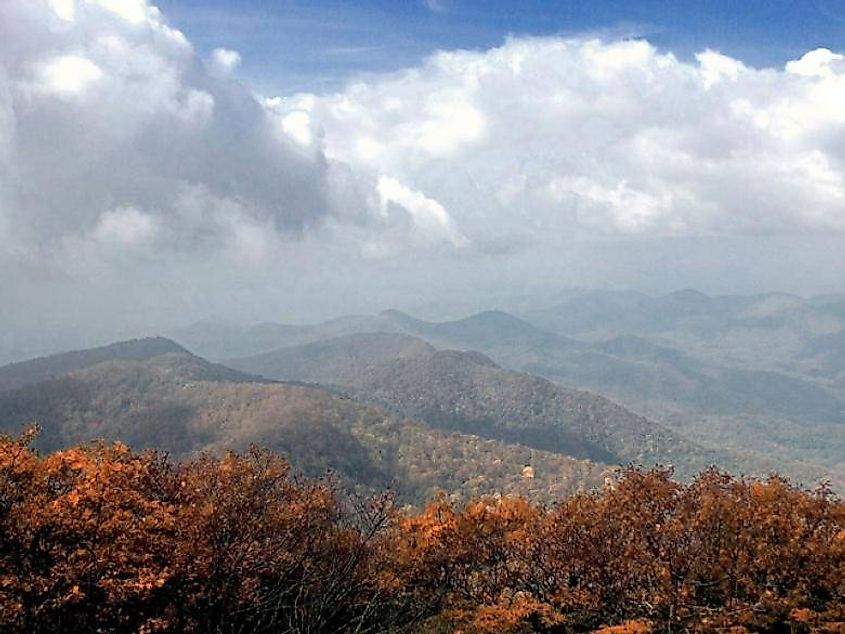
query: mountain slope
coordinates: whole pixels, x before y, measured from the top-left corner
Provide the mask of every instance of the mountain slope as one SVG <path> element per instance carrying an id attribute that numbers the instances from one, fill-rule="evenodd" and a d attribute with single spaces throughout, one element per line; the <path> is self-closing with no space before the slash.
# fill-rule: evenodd
<path id="1" fill-rule="evenodd" d="M 533 363 L 522 368 L 570 384 L 596 390 L 705 443 L 745 453 L 753 462 L 771 461 L 777 469 L 811 482 L 819 474 L 845 485 L 845 435 L 841 432 L 845 419 L 845 348 L 838 345 L 845 330 L 845 303 L 841 295 L 804 299 L 781 293 L 750 296 L 711 297 L 700 293 L 682 292 L 654 298 L 640 294 L 592 291 L 571 293 L 557 306 L 524 314 L 530 322 L 557 333 L 591 341 L 593 350 L 618 359 L 611 365 L 604 356 L 583 355 L 576 364 L 569 353 L 557 361 Z"/>
<path id="2" fill-rule="evenodd" d="M 16 434 L 24 424 L 37 420 L 43 430 L 36 444 L 43 451 L 96 439 L 121 440 L 137 448 L 156 447 L 179 457 L 202 451 L 220 452 L 229 449 L 242 449 L 253 443 L 287 454 L 295 468 L 313 476 L 332 470 L 346 483 L 369 491 L 392 487 L 405 501 L 420 502 L 439 488 L 461 497 L 499 492 L 524 494 L 535 500 L 547 501 L 600 484 L 608 466 L 548 452 L 533 451 L 522 445 L 429 428 L 423 423 L 400 418 L 375 407 L 312 386 L 232 380 L 245 375 L 232 371 L 221 376 L 218 367 L 190 354 L 169 352 L 149 359 L 106 361 L 0 395 L 0 429 Z M 535 479 L 522 478 L 522 467 L 530 461 L 538 473 Z"/>
<path id="3" fill-rule="evenodd" d="M 281 355 L 276 352 L 263 353 L 243 360 L 231 360 L 227 362 L 233 367 L 248 366 L 254 374 L 282 380 L 296 380 L 333 385 L 349 384 L 362 372 L 379 364 L 394 359 L 431 354 L 436 350 L 429 344 L 417 338 L 402 334 L 386 333 L 363 333 L 332 338 L 285 349 L 285 353 Z"/>
<path id="4" fill-rule="evenodd" d="M 686 441 L 674 433 L 596 395 L 556 385 L 542 378 L 505 370 L 483 355 L 474 352 L 428 351 L 386 360 L 380 363 L 361 363 L 354 369 L 346 367 L 348 346 L 362 344 L 357 338 L 339 338 L 322 343 L 318 355 L 309 355 L 315 347 L 292 347 L 256 357 L 232 361 L 234 366 L 245 371 L 261 373 L 270 378 L 299 379 L 343 384 L 356 394 L 386 406 L 403 415 L 423 420 L 435 426 L 510 441 L 515 440 L 534 447 L 605 462 L 673 463 L 686 473 L 702 468 L 717 456 Z M 385 335 L 367 337 L 369 345 L 378 346 L 389 338 Z M 337 363 L 345 368 L 338 373 Z"/>
<path id="5" fill-rule="evenodd" d="M 144 360 L 168 353 L 185 353 L 186 350 L 171 340 L 161 337 L 154 337 L 115 343 L 107 346 L 52 355 L 27 361 L 9 364 L 0 368 L 0 392 L 13 390 L 26 385 L 39 382 L 106 361 L 119 360 Z"/>
<path id="6" fill-rule="evenodd" d="M 812 422 L 835 422 L 843 419 L 843 401 L 826 387 L 804 377 L 771 370 L 746 367 L 725 367 L 704 361 L 672 346 L 657 343 L 638 335 L 622 335 L 596 342 L 580 342 L 542 330 L 525 321 L 501 311 L 487 311 L 459 320 L 443 322 L 429 322 L 417 319 L 399 311 L 391 310 L 372 317 L 349 317 L 308 327 L 307 340 L 335 338 L 338 331 L 356 331 L 366 327 L 367 332 L 404 333 L 420 338 L 437 347 L 480 351 L 507 368 L 539 375 L 573 386 L 604 394 L 637 409 L 651 411 L 654 403 L 666 403 L 700 415 L 767 415 Z M 750 298 L 712 298 L 690 290 L 662 297 L 644 314 L 656 323 L 662 310 L 669 310 L 669 319 L 693 320 L 704 331 L 716 320 L 753 305 L 791 305 L 791 298 L 769 297 L 765 300 Z M 266 368 L 253 358 L 253 372 L 275 376 L 271 354 Z M 641 296 L 625 294 L 622 298 L 637 305 L 646 301 Z M 281 347 L 295 347 L 302 332 Z M 313 380 L 305 373 L 299 373 L 301 380 Z M 238 360 L 226 363 L 238 367 Z"/>
<path id="7" fill-rule="evenodd" d="M 802 353 L 802 362 L 806 364 L 806 372 L 816 374 L 829 379 L 838 380 L 845 386 L 845 330 L 813 338 L 806 345 Z"/>
<path id="8" fill-rule="evenodd" d="M 703 412 L 721 414 L 746 413 L 767 413 L 809 421 L 838 421 L 843 419 L 844 403 L 825 387 L 804 378 L 770 370 L 741 367 L 723 367 L 707 363 L 670 346 L 656 344 L 642 337 L 627 335 L 590 343 L 577 341 L 541 330 L 527 322 L 499 311 L 489 311 L 458 321 L 435 323 L 418 321 L 393 311 L 389 316 L 408 331 L 436 345 L 478 350 L 506 367 L 543 376 L 604 394 L 627 403 L 640 403 L 657 400 L 674 403 Z M 746 307 L 752 302 L 746 298 L 711 298 L 693 291 L 683 291 L 662 297 L 649 318 L 654 324 L 666 310 L 672 318 L 691 320 L 703 331 L 736 309 L 736 303 Z M 700 320 L 707 316 L 709 326 Z"/>
<path id="9" fill-rule="evenodd" d="M 629 292 L 582 291 L 564 294 L 558 307 L 526 314 L 528 321 L 495 310 L 448 322 L 427 322 L 397 311 L 387 311 L 371 317 L 350 317 L 308 327 L 309 341 L 338 336 L 338 331 L 408 333 L 437 347 L 480 351 L 505 368 L 539 375 L 561 384 L 599 393 L 708 446 L 728 449 L 758 470 L 764 465 L 808 482 L 827 476 L 844 483 L 842 426 L 845 422 L 845 378 L 837 339 L 845 329 L 842 297 L 804 298 L 783 294 L 714 297 L 689 290 L 658 297 Z M 296 372 L 285 373 L 315 381 L 342 382 L 342 378 Z M 254 370 L 273 377 L 271 365 Z M 298 345 L 288 336 L 286 347 Z"/>

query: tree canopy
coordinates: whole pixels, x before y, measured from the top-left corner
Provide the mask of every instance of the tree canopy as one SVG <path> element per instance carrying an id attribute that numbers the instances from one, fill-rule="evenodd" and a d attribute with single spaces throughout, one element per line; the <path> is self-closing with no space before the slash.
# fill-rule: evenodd
<path id="1" fill-rule="evenodd" d="M 206 454 L 176 464 L 155 451 L 137 453 L 120 444 L 93 443 L 40 456 L 31 446 L 33 431 L 17 437 L 0 436 L 0 630 L 12 632 L 417 632 L 720 631 L 840 632 L 845 623 L 845 505 L 824 486 L 810 492 L 779 477 L 747 481 L 710 468 L 685 485 L 674 481 L 670 470 L 629 468 L 599 491 L 571 496 L 550 507 L 517 497 L 483 497 L 458 505 L 440 497 L 422 509 L 398 508 L 387 494 L 365 499 L 344 494 L 330 481 L 292 478 L 285 458 L 257 448 L 216 457 Z"/>

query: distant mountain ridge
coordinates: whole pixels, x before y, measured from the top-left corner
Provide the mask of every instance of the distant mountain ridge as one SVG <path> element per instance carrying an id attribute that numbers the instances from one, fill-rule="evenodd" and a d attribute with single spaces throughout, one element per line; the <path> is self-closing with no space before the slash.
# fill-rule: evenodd
<path id="1" fill-rule="evenodd" d="M 440 345 L 483 350 L 493 346 L 507 345 L 540 348 L 548 345 L 580 347 L 577 342 L 539 329 L 526 321 L 503 311 L 484 311 L 459 320 L 440 322 L 430 322 L 418 319 L 402 311 L 391 309 L 372 315 L 351 315 L 311 325 L 264 324 L 247 328 L 227 327 L 215 327 L 213 336 L 209 336 L 206 324 L 197 324 L 181 329 L 174 334 L 176 339 L 190 349 L 219 361 L 254 355 L 280 348 L 306 344 L 341 336 L 378 332 L 412 335 Z M 221 350 L 229 353 L 221 356 Z"/>
<path id="2" fill-rule="evenodd" d="M 368 318 L 357 316 L 302 328 L 294 338 L 280 337 L 275 348 L 298 346 L 303 338 L 312 343 L 336 337 L 339 330 L 351 334 L 382 332 L 416 336 L 437 347 L 480 351 L 505 367 L 543 376 L 573 386 L 594 391 L 620 401 L 637 405 L 647 402 L 664 401 L 700 411 L 721 414 L 771 412 L 776 415 L 806 420 L 836 421 L 845 418 L 843 402 L 822 385 L 792 373 L 742 367 L 723 367 L 710 364 L 672 346 L 656 343 L 640 335 L 626 334 L 594 342 L 583 342 L 542 330 L 526 321 L 502 311 L 485 311 L 463 319 L 443 322 L 426 322 L 394 309 Z M 709 301 L 705 295 L 689 290 L 662 298 L 662 304 L 678 304 L 693 298 L 688 312 L 700 311 Z M 237 366 L 238 360 L 248 355 L 240 355 L 224 362 Z M 718 300 L 717 308 L 732 302 Z"/>
<path id="3" fill-rule="evenodd" d="M 199 322 L 176 330 L 172 335 L 174 339 L 202 357 L 217 361 L 222 361 L 232 358 L 255 355 L 282 347 L 312 343 L 323 339 L 357 333 L 378 332 L 402 332 L 402 328 L 393 322 L 388 315 L 348 315 L 316 324 L 301 325 L 276 323 L 265 323 L 245 327 L 223 322 Z"/>
<path id="4" fill-rule="evenodd" d="M 57 377 L 72 371 L 92 366 L 105 361 L 118 360 L 145 360 L 168 353 L 182 354 L 187 352 L 183 347 L 171 340 L 163 337 L 151 337 L 120 342 L 100 347 L 55 354 L 26 361 L 13 363 L 0 367 L 0 392 L 8 391 Z"/>
<path id="5" fill-rule="evenodd" d="M 528 321 L 554 333 L 572 336 L 606 336 L 608 332 L 625 333 L 656 333 L 680 328 L 705 336 L 720 329 L 768 319 L 771 325 L 781 320 L 785 323 L 810 314 L 833 319 L 845 316 L 837 308 L 837 298 L 803 300 L 797 296 L 780 293 L 742 296 L 734 295 L 711 296 L 692 289 L 688 289 L 655 297 L 636 292 L 596 291 L 573 292 L 565 296 L 557 305 L 529 311 L 522 315 Z"/>
<path id="6" fill-rule="evenodd" d="M 521 319 L 506 312 L 497 310 L 483 311 L 462 319 L 442 322 L 428 322 L 414 318 L 400 311 L 391 310 L 380 313 L 380 317 L 386 318 L 402 327 L 405 332 L 444 344 L 457 345 L 469 349 L 484 350 L 506 346 L 516 346 L 539 349 L 550 345 L 559 346 L 580 347 L 578 343 L 563 337 L 544 331 Z"/>
<path id="7" fill-rule="evenodd" d="M 404 357 L 434 354 L 435 348 L 426 342 L 408 335 L 396 333 L 361 333 L 326 339 L 287 349 L 283 358 L 273 351 L 249 357 L 248 364 L 254 374 L 282 380 L 297 380 L 330 385 L 344 385 L 352 381 L 363 372 L 380 363 Z M 247 361 L 230 360 L 231 367 L 238 367 Z"/>
<path id="8" fill-rule="evenodd" d="M 60 376 L 53 363 L 48 379 L 0 394 L 0 430 L 17 434 L 26 423 L 38 422 L 42 429 L 36 444 L 43 452 L 99 438 L 126 442 L 137 449 L 153 447 L 181 458 L 202 451 L 242 450 L 252 443 L 286 454 L 296 469 L 314 477 L 333 471 L 347 484 L 366 491 L 394 489 L 403 501 L 420 503 L 440 489 L 459 497 L 496 493 L 524 495 L 538 501 L 549 501 L 602 484 L 608 465 L 488 438 L 431 428 L 423 423 L 392 415 L 380 408 L 314 386 L 267 381 L 208 362 L 162 340 L 149 345 L 129 342 L 84 354 L 74 353 L 62 367 L 76 366 Z M 532 479 L 523 478 L 522 469 L 530 461 L 538 474 Z M 110 359 L 92 363 L 105 355 Z M 116 358 L 123 352 L 130 358 Z"/>
<path id="9" fill-rule="evenodd" d="M 845 483 L 845 437 L 840 430 L 845 421 L 845 355 L 838 343 L 845 326 L 845 299 L 841 296 L 803 298 L 782 293 L 747 296 L 710 296 L 690 289 L 655 297 L 636 292 L 574 291 L 561 294 L 554 307 L 512 315 L 501 311 L 485 311 L 465 318 L 440 322 L 426 321 L 392 309 L 375 315 L 343 317 L 320 324 L 296 327 L 296 336 L 279 336 L 261 353 L 318 341 L 355 333 L 405 333 L 439 348 L 480 351 L 503 367 L 542 376 L 562 384 L 597 392 L 707 445 L 724 446 L 771 463 L 781 460 L 795 477 L 829 477 Z"/>
<path id="10" fill-rule="evenodd" d="M 381 404 L 402 415 L 423 420 L 437 427 L 508 441 L 516 441 L 542 449 L 603 462 L 674 463 L 686 474 L 701 469 L 717 458 L 716 454 L 694 446 L 672 432 L 596 395 L 555 385 L 544 379 L 505 370 L 480 353 L 444 350 L 436 351 L 422 341 L 411 347 L 407 336 L 386 334 L 334 338 L 321 343 L 282 349 L 255 357 L 231 361 L 234 367 L 271 378 L 308 380 L 323 383 L 338 383 L 352 389 L 351 393 Z M 349 366 L 348 349 L 363 346 L 374 348 L 357 365 Z M 404 349 L 418 352 L 391 357 L 381 347 L 392 348 L 399 339 L 407 343 Z"/>

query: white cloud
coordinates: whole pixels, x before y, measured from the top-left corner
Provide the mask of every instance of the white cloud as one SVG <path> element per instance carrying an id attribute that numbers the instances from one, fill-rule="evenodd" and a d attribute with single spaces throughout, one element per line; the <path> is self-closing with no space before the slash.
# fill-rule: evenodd
<path id="1" fill-rule="evenodd" d="M 575 218 L 585 226 L 594 226 L 600 229 L 609 226 L 614 229 L 631 232 L 647 230 L 660 222 L 671 212 L 673 201 L 671 192 L 649 193 L 632 188 L 624 179 L 611 186 L 606 186 L 584 177 L 573 179 L 563 178 L 548 184 L 548 194 L 553 201 L 564 204 L 568 202 L 575 207 Z"/>
<path id="2" fill-rule="evenodd" d="M 484 118 L 474 106 L 460 99 L 453 99 L 446 95 L 442 100 L 434 99 L 425 108 L 426 117 L 415 130 L 411 129 L 411 138 L 415 138 L 418 145 L 432 156 L 445 157 L 458 150 L 462 145 L 475 142 L 482 137 L 484 126 Z"/>
<path id="3" fill-rule="evenodd" d="M 445 242 L 460 249 L 469 245 L 468 240 L 457 228 L 445 208 L 437 201 L 427 197 L 422 193 L 410 188 L 394 178 L 380 175 L 377 186 L 381 216 L 388 230 L 385 234 L 375 236 L 366 243 L 364 250 L 365 255 L 372 257 L 383 257 L 395 254 L 397 250 L 409 244 L 414 247 L 430 246 Z M 405 226 L 405 235 L 397 237 L 397 228 Z M 397 222 L 396 217 L 405 220 Z"/>
<path id="4" fill-rule="evenodd" d="M 113 13 L 131 24 L 141 24 L 147 19 L 148 13 L 148 8 L 145 0 L 86 0 Z"/>
<path id="5" fill-rule="evenodd" d="M 50 4 L 57 16 L 66 21 L 73 21 L 75 17 L 75 0 L 51 0 Z"/>
<path id="6" fill-rule="evenodd" d="M 151 241 L 156 235 L 158 228 L 158 222 L 156 218 L 135 208 L 129 207 L 105 212 L 101 215 L 95 227 L 89 236 L 97 242 L 115 245 L 122 247 L 131 247 Z"/>
<path id="7" fill-rule="evenodd" d="M 791 61 L 786 64 L 786 71 L 797 75 L 801 75 L 809 77 L 819 77 L 828 78 L 834 76 L 835 72 L 832 66 L 835 62 L 841 62 L 843 59 L 843 55 L 834 53 L 825 47 L 808 52 L 799 59 Z"/>
<path id="8" fill-rule="evenodd" d="M 310 125 L 310 118 L 306 112 L 300 111 L 294 111 L 284 116 L 281 120 L 283 131 L 298 143 L 306 147 L 311 145 L 312 141 L 312 133 Z"/>
<path id="9" fill-rule="evenodd" d="M 54 93 L 61 96 L 69 97 L 81 94 L 89 86 L 101 78 L 103 74 L 99 67 L 86 57 L 77 55 L 62 55 L 41 64 L 37 69 L 37 82 L 36 89 Z"/>
<path id="10" fill-rule="evenodd" d="M 308 95 L 286 100 L 286 107 L 309 112 L 312 126 L 320 128 L 327 155 L 376 174 L 390 174 L 439 203 L 472 241 L 517 235 L 526 242 L 548 243 L 557 237 L 598 233 L 666 235 L 740 235 L 757 232 L 845 230 L 841 185 L 845 166 L 845 68 L 841 55 L 825 49 L 810 52 L 781 69 L 755 69 L 716 51 L 705 50 L 691 63 L 659 51 L 644 40 L 603 42 L 595 39 L 514 38 L 498 48 L 479 52 L 439 52 L 419 67 L 358 82 L 336 95 Z"/>
<path id="11" fill-rule="evenodd" d="M 142 0 L 8 0 L 0 4 L 0 159 L 9 167 L 0 172 L 3 229 L 5 237 L 38 260 L 43 253 L 59 254 L 82 239 L 88 251 L 111 244 L 151 244 L 170 253 L 207 257 L 209 248 L 229 249 L 228 236 L 239 236 L 240 244 L 260 244 L 255 234 L 265 231 L 268 245 L 278 234 L 298 238 L 330 217 L 365 228 L 369 222 L 384 231 L 376 190 L 377 175 L 343 176 L 349 168 L 325 157 L 307 111 L 280 111 L 276 100 L 262 100 L 234 77 L 241 58 L 235 50 L 216 49 L 204 65 L 181 33 L 168 25 L 159 11 Z M 185 206 L 203 209 L 188 223 Z"/>
<path id="12" fill-rule="evenodd" d="M 241 63 L 241 55 L 236 51 L 223 48 L 217 48 L 212 52 L 211 59 L 211 70 L 216 73 L 225 76 L 233 73 Z"/>
<path id="13" fill-rule="evenodd" d="M 701 73 L 703 80 L 704 88 L 708 90 L 713 86 L 723 81 L 736 81 L 745 67 L 741 62 L 712 50 L 706 50 L 695 55 L 700 67 Z"/>

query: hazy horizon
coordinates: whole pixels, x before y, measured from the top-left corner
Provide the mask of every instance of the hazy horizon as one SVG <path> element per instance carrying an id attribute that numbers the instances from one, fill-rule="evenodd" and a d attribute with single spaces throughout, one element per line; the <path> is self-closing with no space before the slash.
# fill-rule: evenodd
<path id="1" fill-rule="evenodd" d="M 605 0 L 588 11 L 553 3 L 529 3 L 518 17 L 497 1 L 481 9 L 469 2 L 365 3 L 356 11 L 333 3 L 267 5 L 167 0 L 158 8 L 143 0 L 7 0 L 0 13 L 0 360 L 156 332 L 212 317 L 245 323 L 317 321 L 340 315 L 398 308 L 430 317 L 455 316 L 482 308 L 512 309 L 516 298 L 538 303 L 564 288 L 632 289 L 656 295 L 690 287 L 709 294 L 793 293 L 804 296 L 845 292 L 845 63 L 834 26 L 845 17 L 832 2 L 793 6 L 751 2 L 743 15 L 718 2 L 706 17 L 687 7 L 665 16 L 651 1 L 626 6 Z"/>
<path id="2" fill-rule="evenodd" d="M 319 324 L 346 317 L 373 316 L 395 309 L 414 318 L 432 322 L 443 322 L 465 319 L 484 312 L 501 311 L 521 318 L 523 314 L 538 310 L 553 309 L 568 298 L 591 293 L 623 294 L 634 293 L 657 299 L 685 292 L 701 293 L 712 298 L 760 297 L 784 295 L 805 301 L 840 295 L 845 299 L 845 293 L 823 293 L 804 295 L 776 290 L 744 293 L 716 292 L 706 293 L 694 287 L 680 287 L 667 291 L 646 291 L 629 288 L 566 287 L 560 288 L 535 289 L 521 293 L 505 294 L 491 294 L 477 299 L 445 296 L 435 300 L 390 304 L 379 306 L 357 303 L 358 309 L 298 316 L 292 313 L 240 313 L 235 310 L 229 313 L 213 313 L 181 319 L 177 316 L 163 322 L 135 325 L 115 325 L 85 330 L 62 327 L 41 329 L 33 338 L 21 337 L 21 331 L 0 338 L 0 365 L 28 360 L 32 358 L 105 345 L 120 341 L 153 337 L 164 337 L 179 340 L 179 334 L 199 325 L 220 325 L 240 329 L 272 324 L 300 326 Z"/>

